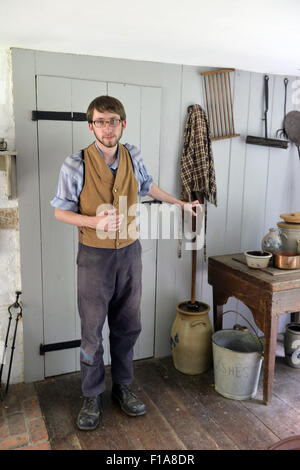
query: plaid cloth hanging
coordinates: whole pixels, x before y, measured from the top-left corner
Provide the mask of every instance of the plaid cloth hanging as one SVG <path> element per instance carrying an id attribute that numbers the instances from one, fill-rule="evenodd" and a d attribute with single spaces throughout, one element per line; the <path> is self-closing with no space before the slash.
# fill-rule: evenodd
<path id="1" fill-rule="evenodd" d="M 201 204 L 205 204 L 204 225 L 204 259 L 206 262 L 206 242 L 207 220 L 207 201 L 217 206 L 217 192 L 213 156 L 210 135 L 210 126 L 205 111 L 197 104 L 188 107 L 188 115 L 185 126 L 184 133 L 184 141 L 183 150 L 181 158 L 181 173 L 182 191 L 181 196 L 183 201 L 192 201 L 197 199 Z"/>
<path id="2" fill-rule="evenodd" d="M 217 191 L 213 157 L 211 145 L 209 123 L 204 110 L 197 104 L 190 107 L 184 130 L 184 144 L 181 159 L 181 171 L 182 193 L 182 199 L 190 202 L 197 199 L 202 205 L 206 200 L 217 206 Z"/>

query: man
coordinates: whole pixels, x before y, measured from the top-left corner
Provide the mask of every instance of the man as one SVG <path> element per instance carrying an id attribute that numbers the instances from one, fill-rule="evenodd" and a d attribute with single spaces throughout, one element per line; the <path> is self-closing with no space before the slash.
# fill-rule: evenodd
<path id="1" fill-rule="evenodd" d="M 135 225 L 135 216 L 131 209 L 128 217 L 121 205 L 122 198 L 126 196 L 128 209 L 136 207 L 138 196 L 147 194 L 155 199 L 173 204 L 178 204 L 194 214 L 193 207 L 199 206 L 199 202 L 185 203 L 168 194 L 159 188 L 148 174 L 138 149 L 130 144 L 118 144 L 126 127 L 126 115 L 122 103 L 114 97 L 102 96 L 94 99 L 90 104 L 87 111 L 88 127 L 95 137 L 95 142 L 80 152 L 67 158 L 61 168 L 56 196 L 51 202 L 55 210 L 55 217 L 59 220 L 78 227 L 79 233 L 79 246 L 77 258 L 78 272 L 78 306 L 81 322 L 81 347 L 80 356 L 82 387 L 84 402 L 77 419 L 77 426 L 82 430 L 91 430 L 96 428 L 102 415 L 101 396 L 105 388 L 105 370 L 103 361 L 102 328 L 107 315 L 110 333 L 111 373 L 113 382 L 112 397 L 117 401 L 124 412 L 131 416 L 138 416 L 146 414 L 146 406 L 131 390 L 129 386 L 133 379 L 133 348 L 141 330 L 140 319 L 141 283 L 141 245 L 136 231 L 131 228 Z"/>

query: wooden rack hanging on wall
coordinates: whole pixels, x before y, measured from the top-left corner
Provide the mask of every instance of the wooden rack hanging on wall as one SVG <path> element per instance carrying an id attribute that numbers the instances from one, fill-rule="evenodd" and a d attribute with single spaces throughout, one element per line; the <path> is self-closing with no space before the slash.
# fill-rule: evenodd
<path id="1" fill-rule="evenodd" d="M 212 141 L 236 137 L 240 135 L 235 133 L 234 125 L 232 100 L 230 76 L 230 72 L 232 72 L 236 69 L 222 69 L 214 71 L 202 72 L 201 75 L 203 76 L 205 93 L 207 114 L 210 124 L 211 141 Z"/>

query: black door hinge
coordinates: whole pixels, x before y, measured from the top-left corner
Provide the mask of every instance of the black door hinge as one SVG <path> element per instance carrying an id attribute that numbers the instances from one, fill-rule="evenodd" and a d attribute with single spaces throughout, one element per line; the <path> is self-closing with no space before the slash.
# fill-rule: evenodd
<path id="1" fill-rule="evenodd" d="M 47 344 L 40 344 L 40 355 L 44 355 L 47 352 L 55 351 L 60 350 L 69 349 L 73 348 L 80 347 L 81 343 L 81 340 L 71 340 L 73 341 L 68 341 L 64 342 Z"/>

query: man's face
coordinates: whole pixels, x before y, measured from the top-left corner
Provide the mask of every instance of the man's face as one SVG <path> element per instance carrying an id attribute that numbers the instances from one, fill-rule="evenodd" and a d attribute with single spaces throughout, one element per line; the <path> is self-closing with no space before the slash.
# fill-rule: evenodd
<path id="1" fill-rule="evenodd" d="M 94 134 L 96 138 L 100 143 L 106 147 L 110 148 L 116 146 L 121 138 L 124 130 L 126 126 L 126 121 L 122 121 L 115 127 L 111 127 L 107 121 L 104 128 L 96 127 L 94 123 L 89 123 L 89 128 Z M 120 116 L 117 114 L 109 111 L 101 112 L 94 110 L 93 117 L 93 121 L 101 120 L 108 121 L 111 119 L 115 119 L 120 120 Z"/>

